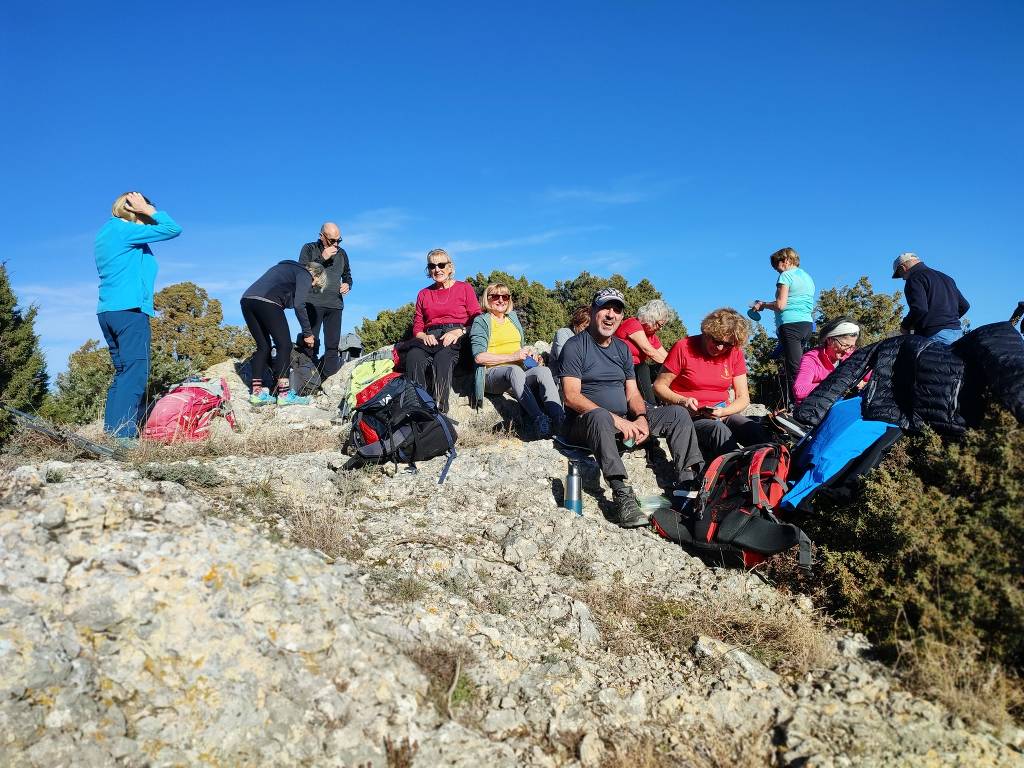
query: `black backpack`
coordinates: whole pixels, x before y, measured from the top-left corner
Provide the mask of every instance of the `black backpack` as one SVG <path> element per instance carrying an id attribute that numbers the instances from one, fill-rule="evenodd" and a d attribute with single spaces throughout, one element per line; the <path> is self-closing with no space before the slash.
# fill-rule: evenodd
<path id="1" fill-rule="evenodd" d="M 306 351 L 310 349 L 301 345 L 301 334 L 291 352 L 289 381 L 291 390 L 301 396 L 308 396 L 314 394 L 321 389 L 323 381 L 315 359 Z"/>
<path id="2" fill-rule="evenodd" d="M 794 525 L 781 522 L 773 513 L 787 489 L 786 481 L 790 462 L 789 450 L 782 444 L 758 444 L 723 454 L 712 461 L 705 469 L 697 498 L 680 509 L 657 510 L 652 519 L 653 526 L 660 535 L 700 554 L 734 555 L 750 568 L 769 556 L 799 546 L 799 564 L 806 569 L 811 566 L 811 543 L 806 534 Z"/>
<path id="3" fill-rule="evenodd" d="M 355 454 L 343 467 L 348 469 L 389 461 L 408 463 L 415 471 L 415 462 L 430 459 L 447 453 L 448 457 L 437 483 L 442 484 L 456 455 L 455 446 L 457 435 L 453 423 L 447 416 L 439 412 L 433 399 L 426 391 L 403 377 L 392 380 L 371 398 L 354 409 L 348 443 L 355 448 Z"/>

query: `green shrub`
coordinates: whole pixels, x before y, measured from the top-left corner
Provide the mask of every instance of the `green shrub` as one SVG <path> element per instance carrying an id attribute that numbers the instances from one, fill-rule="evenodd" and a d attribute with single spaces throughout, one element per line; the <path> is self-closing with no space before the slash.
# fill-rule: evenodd
<path id="1" fill-rule="evenodd" d="M 46 392 L 48 381 L 45 363 L 34 326 L 37 311 L 37 307 L 20 308 L 10 284 L 6 265 L 0 262 L 0 401 L 19 410 L 34 411 L 42 404 Z M 14 430 L 13 422 L 5 412 L 0 412 L 0 444 L 5 443 Z"/>
<path id="2" fill-rule="evenodd" d="M 67 370 L 57 375 L 55 392 L 48 396 L 42 410 L 44 416 L 60 424 L 88 424 L 101 416 L 114 371 L 108 348 L 100 346 L 100 341 L 90 339 L 69 356 Z"/>
<path id="3" fill-rule="evenodd" d="M 900 441 L 878 468 L 865 478 L 862 496 L 854 503 L 838 509 L 823 508 L 804 527 L 822 549 L 826 594 L 834 614 L 864 633 L 885 653 L 894 658 L 908 644 L 929 640 L 964 649 L 981 648 L 986 658 L 1020 674 L 1024 666 L 1024 572 L 1021 559 L 1024 542 L 1024 431 L 1011 414 L 997 408 L 988 414 L 983 425 L 958 442 L 943 441 L 934 433 Z"/>
<path id="4" fill-rule="evenodd" d="M 164 464 L 160 463 L 147 463 L 139 467 L 140 474 L 145 478 L 156 481 L 168 481 L 178 483 L 189 487 L 204 488 L 215 488 L 224 486 L 224 478 L 211 468 L 201 464 L 181 463 Z"/>

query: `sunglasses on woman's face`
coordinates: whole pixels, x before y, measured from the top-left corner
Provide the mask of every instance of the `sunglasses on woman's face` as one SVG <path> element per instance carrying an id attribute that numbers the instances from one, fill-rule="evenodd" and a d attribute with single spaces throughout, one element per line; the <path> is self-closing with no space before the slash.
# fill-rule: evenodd
<path id="1" fill-rule="evenodd" d="M 433 271 L 442 270 L 446 269 L 450 262 L 446 261 L 445 262 L 429 263 L 428 261 L 428 270 Z"/>
<path id="2" fill-rule="evenodd" d="M 506 302 L 511 299 L 511 293 L 491 293 L 486 297 L 491 301 L 501 301 Z"/>
<path id="3" fill-rule="evenodd" d="M 721 347 L 724 349 L 731 349 L 734 345 L 733 343 L 719 339 L 709 335 L 708 338 L 712 346 L 716 346 Z"/>

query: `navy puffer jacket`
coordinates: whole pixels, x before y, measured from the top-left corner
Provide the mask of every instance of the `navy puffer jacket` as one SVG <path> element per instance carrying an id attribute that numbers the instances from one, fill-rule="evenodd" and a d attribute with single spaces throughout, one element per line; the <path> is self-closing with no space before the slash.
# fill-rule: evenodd
<path id="1" fill-rule="evenodd" d="M 811 426 L 819 424 L 833 403 L 848 394 L 870 370 L 873 376 L 862 393 L 862 413 L 865 419 L 897 424 L 909 432 L 919 432 L 926 424 L 942 434 L 957 436 L 979 423 L 990 397 L 994 397 L 1024 423 L 1024 339 L 1010 323 L 1002 322 L 979 327 L 950 346 L 919 336 L 898 336 L 864 347 L 840 364 L 797 408 L 794 415 L 800 421 Z"/>

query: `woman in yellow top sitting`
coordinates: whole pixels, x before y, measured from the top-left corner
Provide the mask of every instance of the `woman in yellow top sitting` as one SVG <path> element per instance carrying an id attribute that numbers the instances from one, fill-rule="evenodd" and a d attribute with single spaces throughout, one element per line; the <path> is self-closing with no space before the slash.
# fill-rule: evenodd
<path id="1" fill-rule="evenodd" d="M 501 394 L 511 391 L 530 421 L 529 427 L 537 438 L 546 438 L 559 429 L 564 418 L 564 411 L 550 369 L 540 364 L 540 356 L 528 347 L 524 347 L 524 334 L 522 326 L 513 308 L 511 293 L 507 286 L 498 283 L 488 285 L 481 298 L 481 305 L 485 312 L 474 319 L 470 332 L 471 349 L 477 364 L 485 367 L 483 374 L 483 391 L 492 394 Z"/>

